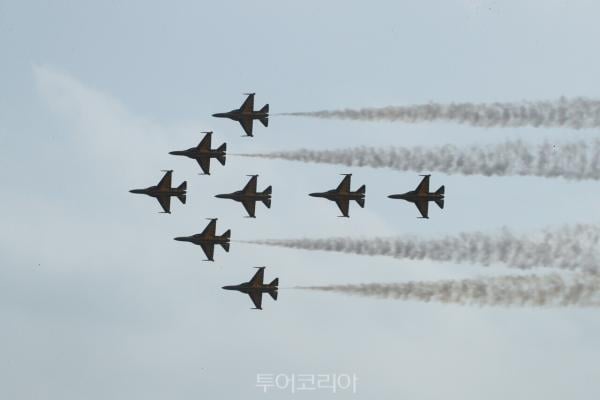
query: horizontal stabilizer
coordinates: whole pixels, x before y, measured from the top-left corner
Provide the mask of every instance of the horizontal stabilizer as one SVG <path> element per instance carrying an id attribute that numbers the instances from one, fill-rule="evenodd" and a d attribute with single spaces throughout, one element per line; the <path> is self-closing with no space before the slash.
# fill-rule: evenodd
<path id="1" fill-rule="evenodd" d="M 440 195 L 444 195 L 445 193 L 445 188 L 443 184 L 435 193 L 435 194 Z"/>
<path id="2" fill-rule="evenodd" d="M 365 194 L 366 192 L 366 187 L 367 186 L 363 185 L 357 190 L 357 193 Z"/>
<path id="3" fill-rule="evenodd" d="M 269 104 L 266 104 L 266 105 L 262 107 L 259 111 L 259 112 L 263 113 L 267 113 L 268 115 L 269 111 Z"/>
<path id="4" fill-rule="evenodd" d="M 276 278 L 268 285 L 271 286 L 278 286 L 279 282 L 278 278 Z"/>
<path id="5" fill-rule="evenodd" d="M 276 301 L 278 296 L 278 292 L 276 289 L 268 292 L 271 297 Z"/>
<path id="6" fill-rule="evenodd" d="M 266 199 L 262 199 L 262 201 L 267 208 L 270 208 L 271 206 L 271 198 L 264 198 Z"/>
<path id="7" fill-rule="evenodd" d="M 224 143 L 216 149 L 216 151 L 220 151 L 225 152 L 227 148 L 227 144 L 225 143 Z"/>
<path id="8" fill-rule="evenodd" d="M 183 191 L 187 190 L 187 182 L 185 181 L 176 189 L 181 190 L 185 190 Z"/>
<path id="9" fill-rule="evenodd" d="M 218 161 L 223 165 L 225 165 L 226 161 L 226 157 L 224 153 L 223 155 L 219 155 L 217 158 Z"/>
<path id="10" fill-rule="evenodd" d="M 436 204 L 440 207 L 439 208 L 443 209 L 444 207 L 444 199 L 442 198 L 438 199 L 435 200 Z"/>
<path id="11" fill-rule="evenodd" d="M 272 186 L 268 186 L 263 192 L 263 194 L 267 195 L 271 195 L 272 193 Z"/>
<path id="12" fill-rule="evenodd" d="M 365 199 L 363 198 L 359 198 L 361 199 L 356 199 L 356 201 L 362 209 L 363 208 L 364 208 L 365 203 Z"/>
<path id="13" fill-rule="evenodd" d="M 186 193 L 182 193 L 177 196 L 180 201 L 184 204 L 186 204 Z"/>
<path id="14" fill-rule="evenodd" d="M 260 122 L 266 127 L 268 127 L 269 119 L 268 121 L 268 116 L 264 117 L 262 117 L 260 118 Z"/>
<path id="15" fill-rule="evenodd" d="M 229 252 L 230 247 L 230 243 L 228 242 L 224 243 L 220 243 L 223 248 L 226 252 Z"/>

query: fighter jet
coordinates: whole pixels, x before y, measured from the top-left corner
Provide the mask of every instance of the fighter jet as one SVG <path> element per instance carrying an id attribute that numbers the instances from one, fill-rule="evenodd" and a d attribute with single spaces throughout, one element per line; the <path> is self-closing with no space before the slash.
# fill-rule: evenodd
<path id="1" fill-rule="evenodd" d="M 171 196 L 177 196 L 182 203 L 186 204 L 186 194 L 187 182 L 185 181 L 179 186 L 176 188 L 171 188 L 172 174 L 173 170 L 168 170 L 160 181 L 157 186 L 151 186 L 147 188 L 130 190 L 131 193 L 140 194 L 144 194 L 156 198 L 163 209 L 164 213 L 170 213 L 170 200 Z"/>
<path id="2" fill-rule="evenodd" d="M 243 293 L 247 293 L 254 304 L 255 308 L 254 309 L 262 310 L 261 306 L 262 302 L 262 296 L 264 292 L 268 293 L 274 300 L 277 300 L 278 292 L 278 278 L 275 278 L 270 284 L 263 284 L 264 272 L 265 267 L 259 267 L 257 271 L 250 281 L 242 283 L 238 285 L 225 286 L 221 287 L 226 290 L 236 290 Z"/>
<path id="3" fill-rule="evenodd" d="M 262 201 L 268 209 L 271 205 L 271 199 L 272 187 L 268 186 L 263 192 L 257 193 L 257 181 L 258 175 L 249 175 L 251 178 L 242 190 L 226 194 L 219 194 L 214 197 L 218 198 L 231 199 L 242 203 L 247 212 L 249 217 L 255 218 L 255 209 L 257 201 Z"/>
<path id="4" fill-rule="evenodd" d="M 258 119 L 266 127 L 268 127 L 268 121 L 269 105 L 267 104 L 259 110 L 254 110 L 254 99 L 255 93 L 245 93 L 248 96 L 240 108 L 229 111 L 229 112 L 213 114 L 213 117 L 224 118 L 228 118 L 239 122 L 243 128 L 247 136 L 253 137 L 253 120 Z"/>
<path id="5" fill-rule="evenodd" d="M 196 160 L 205 175 L 210 175 L 210 162 L 211 158 L 215 158 L 223 165 L 225 165 L 226 159 L 226 143 L 224 143 L 216 149 L 211 149 L 211 143 L 212 131 L 208 132 L 201 132 L 206 134 L 205 135 L 201 142 L 195 147 L 180 151 L 172 151 L 168 154 L 174 155 L 185 156 Z"/>
<path id="6" fill-rule="evenodd" d="M 420 212 L 422 218 L 428 219 L 428 205 L 430 201 L 435 201 L 438 206 L 442 209 L 444 208 L 444 195 L 445 189 L 443 185 L 435 192 L 429 192 L 429 183 L 430 175 L 420 175 L 424 177 L 422 180 L 414 191 L 410 191 L 403 194 L 396 194 L 388 196 L 389 198 L 396 199 L 402 199 L 414 203 Z"/>
<path id="7" fill-rule="evenodd" d="M 366 187 L 363 184 L 356 192 L 352 192 L 350 188 L 351 184 L 351 178 L 352 174 L 341 174 L 345 176 L 341 183 L 336 189 L 325 192 L 308 194 L 313 197 L 321 197 L 336 202 L 337 205 L 342 213 L 342 217 L 349 217 L 349 206 L 350 200 L 355 200 L 361 208 L 364 208 Z"/>
<path id="8" fill-rule="evenodd" d="M 186 241 L 200 246 L 208 259 L 204 261 L 214 261 L 213 257 L 214 253 L 214 248 L 216 244 L 221 245 L 226 252 L 229 252 L 231 231 L 229 229 L 220 236 L 216 236 L 216 224 L 217 218 L 212 218 L 202 233 L 186 237 L 177 237 L 173 240 L 180 241 Z"/>

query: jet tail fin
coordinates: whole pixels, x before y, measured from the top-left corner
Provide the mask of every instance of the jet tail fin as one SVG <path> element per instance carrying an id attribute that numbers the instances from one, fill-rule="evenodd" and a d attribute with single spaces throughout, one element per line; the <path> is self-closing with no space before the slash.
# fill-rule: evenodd
<path id="1" fill-rule="evenodd" d="M 224 153 L 223 155 L 219 155 L 217 158 L 218 161 L 223 165 L 225 165 L 226 161 L 226 157 Z"/>
<path id="2" fill-rule="evenodd" d="M 270 197 L 268 198 L 264 198 L 262 201 L 268 209 L 269 208 L 271 207 L 271 198 Z M 267 194 L 270 196 L 272 193 L 272 186 L 268 186 L 263 192 L 263 194 Z"/>
<path id="3" fill-rule="evenodd" d="M 265 116 L 260 118 L 260 122 L 266 127 L 268 127 L 269 120 L 268 119 L 268 115 Z M 261 113 L 269 114 L 269 104 L 266 104 L 266 105 L 258 111 Z"/>
<path id="4" fill-rule="evenodd" d="M 186 204 L 186 193 L 182 193 L 177 196 L 180 201 L 184 204 Z M 185 181 L 176 189 L 180 190 L 184 190 L 183 191 L 187 190 L 187 182 Z"/>
<path id="5" fill-rule="evenodd" d="M 278 296 L 278 292 L 275 288 L 275 290 L 272 290 L 268 292 L 271 297 L 276 301 Z"/>
<path id="6" fill-rule="evenodd" d="M 222 238 L 229 240 L 231 235 L 231 230 L 227 230 L 227 231 L 223 233 Z M 229 242 L 224 242 L 226 243 L 221 243 L 221 245 L 226 252 L 229 252 L 230 244 Z"/>
<path id="7" fill-rule="evenodd" d="M 228 144 L 224 143 L 215 150 L 217 151 L 225 153 L 227 149 L 227 145 Z M 223 165 L 225 165 L 226 158 L 225 154 L 224 154 L 217 156 L 218 161 Z"/>
<path id="8" fill-rule="evenodd" d="M 443 209 L 444 207 L 444 199 L 442 198 L 438 199 L 435 200 L 436 204 L 440 207 L 439 208 Z"/>
<path id="9" fill-rule="evenodd" d="M 356 200 L 357 202 L 361 208 L 364 208 L 365 202 L 365 201 L 364 197 L 363 197 Z M 366 192 L 366 186 L 364 185 L 362 185 L 357 191 L 356 193 L 363 194 L 363 196 Z"/>
<path id="10" fill-rule="evenodd" d="M 435 194 L 440 195 L 444 195 L 445 193 L 445 188 L 443 184 L 435 193 Z"/>

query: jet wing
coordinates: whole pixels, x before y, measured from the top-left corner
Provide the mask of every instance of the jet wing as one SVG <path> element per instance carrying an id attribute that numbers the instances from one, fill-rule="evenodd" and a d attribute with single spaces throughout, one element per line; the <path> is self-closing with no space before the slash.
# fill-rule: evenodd
<path id="1" fill-rule="evenodd" d="M 239 120 L 240 123 L 246 134 L 246 135 L 251 137 L 253 136 L 252 132 L 253 128 L 253 122 L 252 118 L 248 117 L 250 118 L 243 118 Z"/>
<path id="2" fill-rule="evenodd" d="M 217 219 L 211 219 L 211 220 L 207 226 L 205 228 L 201 234 L 202 236 L 213 237 L 215 236 L 216 232 L 216 225 Z"/>
<path id="3" fill-rule="evenodd" d="M 262 310 L 262 292 L 260 291 L 251 291 L 247 293 L 254 304 L 254 305 L 256 309 Z"/>
<path id="4" fill-rule="evenodd" d="M 349 203 L 350 203 L 349 199 L 340 199 L 335 201 L 338 207 L 342 213 L 344 217 L 349 217 Z"/>
<path id="5" fill-rule="evenodd" d="M 429 202 L 426 200 L 418 200 L 420 201 L 416 201 L 415 204 L 422 216 L 422 218 L 428 218 L 428 206 Z"/>
<path id="6" fill-rule="evenodd" d="M 350 192 L 351 179 L 351 175 L 349 174 L 347 174 L 337 188 L 338 193 L 339 192 L 346 193 Z"/>
<path id="7" fill-rule="evenodd" d="M 201 243 L 200 246 L 205 254 L 208 260 L 210 261 L 214 261 L 214 247 L 215 247 L 214 243 Z"/>
<path id="8" fill-rule="evenodd" d="M 249 216 L 253 218 L 255 217 L 256 200 L 246 200 L 241 202 L 243 203 L 242 204 L 246 210 Z"/>
<path id="9" fill-rule="evenodd" d="M 243 112 L 250 112 L 250 113 L 254 111 L 254 98 L 255 94 L 254 93 L 250 93 L 242 105 L 241 104 L 240 111 Z"/>
<path id="10" fill-rule="evenodd" d="M 163 177 L 157 185 L 159 189 L 171 189 L 172 171 L 167 171 Z"/>
<path id="11" fill-rule="evenodd" d="M 197 161 L 204 174 L 209 175 L 210 175 L 210 157 L 200 157 L 202 158 L 198 158 Z"/>
<path id="12" fill-rule="evenodd" d="M 202 149 L 206 149 L 210 150 L 211 146 L 211 138 L 212 134 L 211 132 L 207 132 L 204 137 L 201 141 L 197 147 L 197 148 Z"/>
<path id="13" fill-rule="evenodd" d="M 429 192 L 429 180 L 430 176 L 429 175 L 425 175 L 415 190 L 417 194 L 428 194 Z"/>
<path id="14" fill-rule="evenodd" d="M 256 194 L 257 192 L 257 180 L 258 176 L 257 175 L 253 175 L 246 185 L 242 190 L 245 194 L 251 193 L 252 194 Z"/>
<path id="15" fill-rule="evenodd" d="M 170 213 L 170 202 L 171 196 L 167 195 L 160 195 L 162 196 L 158 196 L 157 199 L 158 201 L 165 213 Z"/>
<path id="16" fill-rule="evenodd" d="M 259 267 L 258 270 L 249 282 L 252 285 L 263 285 L 264 273 L 265 267 Z"/>

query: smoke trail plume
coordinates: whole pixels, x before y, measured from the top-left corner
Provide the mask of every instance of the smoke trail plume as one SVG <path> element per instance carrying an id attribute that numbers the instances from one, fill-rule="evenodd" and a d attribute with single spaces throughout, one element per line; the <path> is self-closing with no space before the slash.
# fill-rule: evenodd
<path id="1" fill-rule="evenodd" d="M 581 97 L 569 99 L 562 97 L 557 100 L 543 101 L 538 101 L 482 103 L 454 103 L 446 104 L 434 103 L 404 106 L 391 106 L 379 108 L 372 108 L 329 110 L 306 112 L 283 113 L 283 115 L 302 116 L 330 119 L 342 119 L 372 121 L 390 121 L 412 123 L 441 121 L 458 123 L 481 127 L 565 127 L 579 129 L 600 127 L 600 101 Z"/>
<path id="2" fill-rule="evenodd" d="M 457 280 L 435 281 L 431 282 L 421 281 L 401 283 L 383 284 L 333 285 L 325 286 L 297 287 L 303 289 L 337 292 L 354 295 L 373 297 L 467 305 L 488 306 L 600 306 L 600 277 L 591 275 L 576 275 L 565 279 L 557 274 L 538 276 L 534 275 L 522 276 L 510 276 Z"/>
<path id="3" fill-rule="evenodd" d="M 519 141 L 509 141 L 499 144 L 484 146 L 472 146 L 461 148 L 450 144 L 434 147 L 408 147 L 382 148 L 362 147 L 333 150 L 317 150 L 303 149 L 268 153 L 240 154 L 241 156 L 317 163 L 336 164 L 348 166 L 365 166 L 377 168 L 388 168 L 404 171 L 436 171 L 452 174 L 500 176 L 524 175 L 546 177 L 560 177 L 576 180 L 589 179 L 600 180 L 600 139 L 590 141 L 578 141 L 566 143 L 556 146 L 546 142 L 536 146 Z"/>
<path id="4" fill-rule="evenodd" d="M 588 272 L 598 272 L 600 264 L 600 255 L 597 249 L 600 241 L 600 228 L 590 225 L 575 225 L 546 230 L 530 235 L 517 235 L 504 228 L 496 233 L 468 232 L 436 238 L 421 238 L 413 236 L 406 236 L 387 238 L 359 239 L 346 237 L 313 239 L 306 238 L 294 239 L 276 239 L 251 241 L 247 243 L 311 250 L 329 251 L 372 256 L 386 256 L 400 259 L 419 260 L 428 260 L 460 263 L 465 262 L 487 266 L 495 264 L 503 264 L 510 267 L 525 269 L 537 267 L 550 267 L 571 270 L 582 270 Z"/>

